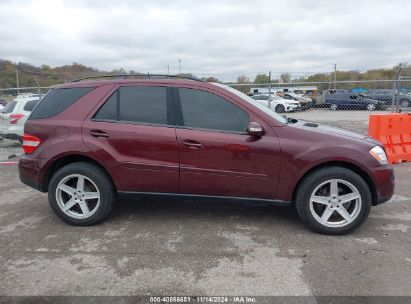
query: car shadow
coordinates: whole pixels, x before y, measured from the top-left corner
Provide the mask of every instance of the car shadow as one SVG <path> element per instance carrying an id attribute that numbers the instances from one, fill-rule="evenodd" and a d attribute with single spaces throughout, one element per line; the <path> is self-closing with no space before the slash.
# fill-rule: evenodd
<path id="1" fill-rule="evenodd" d="M 111 221 L 121 221 L 130 217 L 156 220 L 160 218 L 164 220 L 180 220 L 185 219 L 207 221 L 221 221 L 234 219 L 248 224 L 255 223 L 259 223 L 263 221 L 270 222 L 281 221 L 283 224 L 288 223 L 300 226 L 302 225 L 296 211 L 290 206 L 279 206 L 274 204 L 266 203 L 221 201 L 205 200 L 198 201 L 171 199 L 173 200 L 155 199 L 120 199 L 115 202 L 112 214 L 109 219 Z"/>

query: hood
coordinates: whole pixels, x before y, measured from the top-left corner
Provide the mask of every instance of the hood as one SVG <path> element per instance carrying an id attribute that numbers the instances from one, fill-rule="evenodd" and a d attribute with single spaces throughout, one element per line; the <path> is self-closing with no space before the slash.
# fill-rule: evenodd
<path id="1" fill-rule="evenodd" d="M 302 120 L 298 120 L 298 122 L 289 125 L 297 128 L 301 128 L 309 131 L 319 133 L 323 133 L 329 135 L 333 135 L 345 138 L 351 138 L 357 140 L 363 141 L 365 140 L 372 143 L 378 145 L 382 145 L 378 141 L 366 135 L 345 129 L 332 126 L 310 122 Z"/>

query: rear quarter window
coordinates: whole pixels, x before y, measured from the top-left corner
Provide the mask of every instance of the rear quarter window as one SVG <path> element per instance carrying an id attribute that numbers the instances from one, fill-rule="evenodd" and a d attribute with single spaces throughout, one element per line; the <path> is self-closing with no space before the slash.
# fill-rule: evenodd
<path id="1" fill-rule="evenodd" d="M 30 100 L 32 101 L 28 101 L 24 106 L 23 110 L 31 112 L 37 104 L 40 101 L 38 100 Z"/>
<path id="2" fill-rule="evenodd" d="M 60 113 L 75 102 L 80 98 L 95 88 L 83 87 L 81 88 L 72 88 L 52 89 L 39 103 L 35 108 L 29 118 L 30 120 L 35 119 L 39 119 L 52 117 Z"/>

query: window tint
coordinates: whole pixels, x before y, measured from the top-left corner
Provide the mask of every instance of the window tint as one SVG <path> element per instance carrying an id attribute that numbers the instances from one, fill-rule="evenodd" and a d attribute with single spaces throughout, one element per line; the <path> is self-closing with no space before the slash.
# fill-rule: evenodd
<path id="1" fill-rule="evenodd" d="M 65 88 L 61 89 L 52 89 L 39 103 L 30 116 L 29 119 L 37 119 L 53 117 L 61 112 L 78 100 L 78 99 L 92 90 L 94 88 Z"/>
<path id="2" fill-rule="evenodd" d="M 180 88 L 179 92 L 182 111 L 184 126 L 195 128 L 225 131 L 244 132 L 247 130 L 249 122 L 248 114 L 244 111 L 230 102 L 214 94 L 203 91 L 191 89 Z"/>
<path id="3" fill-rule="evenodd" d="M 167 98 L 166 87 L 139 87 L 122 87 L 120 90 L 120 107 L 119 120 L 123 121 L 153 124 L 167 124 Z"/>
<path id="4" fill-rule="evenodd" d="M 30 111 L 29 112 L 33 111 L 34 107 L 36 106 L 39 101 L 40 100 L 33 100 L 29 101 L 25 104 L 23 109 L 26 111 Z"/>
<path id="5" fill-rule="evenodd" d="M 8 102 L 2 111 L 2 113 L 6 114 L 11 113 L 12 113 L 17 103 L 17 101 L 15 100 L 11 100 L 13 101 Z"/>
<path id="6" fill-rule="evenodd" d="M 103 105 L 94 116 L 94 119 L 99 120 L 117 120 L 117 101 L 118 91 L 115 91 L 111 96 Z"/>

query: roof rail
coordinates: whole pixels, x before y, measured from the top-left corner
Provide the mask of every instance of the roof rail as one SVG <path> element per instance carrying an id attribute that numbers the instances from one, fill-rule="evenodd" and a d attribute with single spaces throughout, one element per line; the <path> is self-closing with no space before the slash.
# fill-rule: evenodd
<path id="1" fill-rule="evenodd" d="M 86 77 L 77 79 L 70 81 L 68 81 L 69 83 L 74 82 L 79 82 L 85 80 L 103 78 L 120 78 L 137 77 L 150 79 L 153 78 L 176 78 L 192 80 L 196 81 L 205 82 L 199 78 L 181 75 L 156 74 L 152 74 L 148 73 L 146 74 L 115 74 L 99 75 Z"/>

